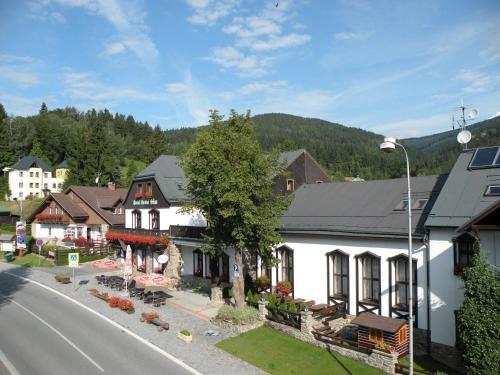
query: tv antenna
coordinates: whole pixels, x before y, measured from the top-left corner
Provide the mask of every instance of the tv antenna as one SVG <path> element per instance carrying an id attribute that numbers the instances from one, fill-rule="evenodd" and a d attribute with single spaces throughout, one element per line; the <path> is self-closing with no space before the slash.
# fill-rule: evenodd
<path id="1" fill-rule="evenodd" d="M 466 129 L 468 120 L 473 120 L 477 117 L 478 113 L 477 109 L 470 107 L 466 107 L 463 102 L 463 98 L 462 97 L 461 104 L 455 111 L 458 112 L 458 116 L 456 119 L 454 114 L 452 114 L 452 128 L 455 129 L 455 124 L 460 130 L 457 135 L 457 139 L 458 143 L 462 144 L 465 150 L 467 149 L 467 145 L 472 138 L 471 132 Z M 466 109 L 467 110 L 467 117 L 466 114 Z"/>

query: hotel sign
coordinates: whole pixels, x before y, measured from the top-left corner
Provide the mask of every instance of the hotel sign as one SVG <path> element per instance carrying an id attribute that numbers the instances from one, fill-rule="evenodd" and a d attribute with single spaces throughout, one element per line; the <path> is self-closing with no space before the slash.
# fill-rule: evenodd
<path id="1" fill-rule="evenodd" d="M 135 206 L 150 205 L 157 205 L 158 203 L 159 202 L 155 199 L 140 199 L 138 200 L 134 200 L 132 204 Z"/>

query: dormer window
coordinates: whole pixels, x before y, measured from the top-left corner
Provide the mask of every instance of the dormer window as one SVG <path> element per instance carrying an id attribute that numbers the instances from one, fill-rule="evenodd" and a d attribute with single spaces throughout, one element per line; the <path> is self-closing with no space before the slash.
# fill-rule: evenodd
<path id="1" fill-rule="evenodd" d="M 134 197 L 136 198 L 134 199 L 141 199 L 143 196 L 143 189 L 142 191 L 143 186 L 140 182 L 138 185 L 137 183 L 137 189 Z"/>
<path id="2" fill-rule="evenodd" d="M 500 185 L 489 185 L 486 190 L 484 194 L 486 196 L 500 196 Z"/>
<path id="3" fill-rule="evenodd" d="M 294 180 L 292 179 L 287 179 L 286 191 L 287 190 L 289 192 L 293 192 L 294 190 Z"/>
<path id="4" fill-rule="evenodd" d="M 146 184 L 146 188 L 145 197 L 147 199 L 151 199 L 153 196 L 153 189 L 151 181 Z"/>

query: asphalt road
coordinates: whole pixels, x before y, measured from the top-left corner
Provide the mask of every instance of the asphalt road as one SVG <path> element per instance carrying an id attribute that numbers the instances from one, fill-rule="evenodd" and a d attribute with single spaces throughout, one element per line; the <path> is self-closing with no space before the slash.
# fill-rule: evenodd
<path id="1" fill-rule="evenodd" d="M 1 272 L 0 277 L 0 374 L 4 374 L 6 369 L 13 375 L 44 375 L 137 374 L 145 375 L 154 374 L 192 374 L 186 368 L 149 347 L 135 338 L 88 311 L 68 300 L 34 284 L 21 282 L 16 278 Z"/>

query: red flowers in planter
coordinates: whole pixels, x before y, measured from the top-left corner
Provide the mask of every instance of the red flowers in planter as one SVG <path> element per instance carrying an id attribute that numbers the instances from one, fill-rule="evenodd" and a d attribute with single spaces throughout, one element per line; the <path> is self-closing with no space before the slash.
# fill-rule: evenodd
<path id="1" fill-rule="evenodd" d="M 169 243 L 169 238 L 167 237 L 136 235 L 110 232 L 108 231 L 105 236 L 108 241 L 112 241 L 123 240 L 124 242 L 138 244 L 154 245 L 158 243 L 161 245 L 167 246 Z"/>
<path id="2" fill-rule="evenodd" d="M 63 215 L 57 214 L 37 214 L 35 217 L 36 220 L 40 222 L 62 222 L 63 218 Z"/>
<path id="3" fill-rule="evenodd" d="M 134 305 L 132 301 L 122 298 L 121 297 L 118 301 L 118 307 L 123 311 L 127 311 L 131 312 L 134 311 Z"/>
<path id="4" fill-rule="evenodd" d="M 85 247 L 87 243 L 87 240 L 82 236 L 81 236 L 74 240 L 74 242 L 76 247 Z"/>
<path id="5" fill-rule="evenodd" d="M 136 200 L 137 199 L 141 199 L 143 197 L 143 193 L 138 191 L 139 192 L 136 192 L 134 196 Z"/>
<path id="6" fill-rule="evenodd" d="M 279 281 L 277 285 L 277 289 L 281 294 L 286 295 L 290 294 L 291 293 L 293 288 L 291 283 L 287 281 Z"/>
<path id="7" fill-rule="evenodd" d="M 108 305 L 112 308 L 114 308 L 118 307 L 119 302 L 120 298 L 115 296 L 111 297 L 110 297 L 108 301 Z"/>
<path id="8" fill-rule="evenodd" d="M 145 192 L 144 196 L 146 200 L 147 199 L 152 199 L 153 195 L 152 192 Z"/>

